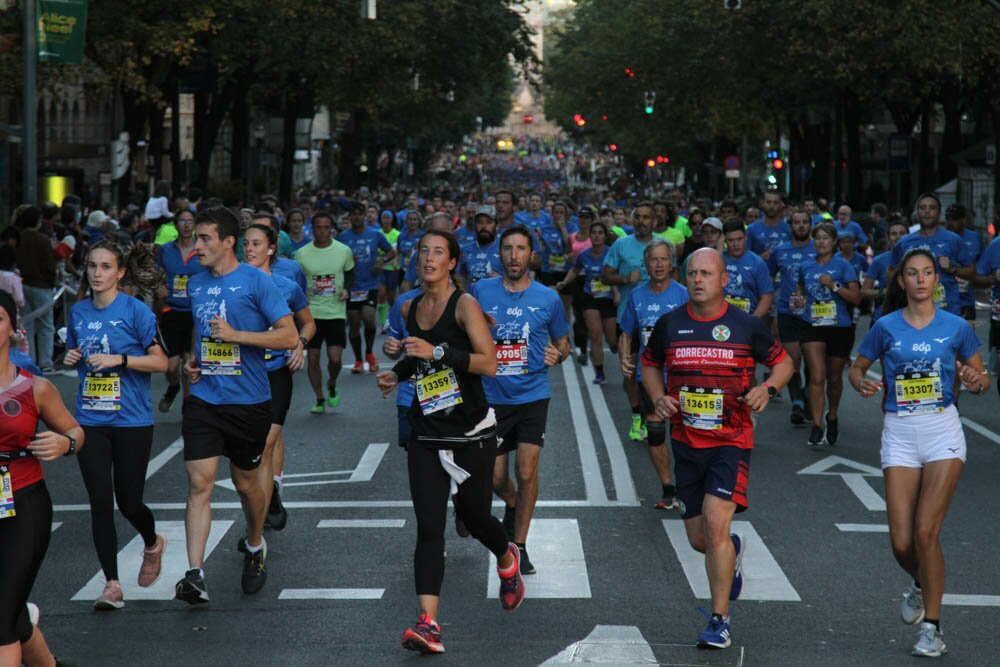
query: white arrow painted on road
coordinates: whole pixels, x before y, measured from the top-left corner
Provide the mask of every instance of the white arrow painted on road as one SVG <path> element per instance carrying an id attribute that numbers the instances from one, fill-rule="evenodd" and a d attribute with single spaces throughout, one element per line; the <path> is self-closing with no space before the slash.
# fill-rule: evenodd
<path id="1" fill-rule="evenodd" d="M 801 470 L 796 474 L 839 476 L 856 496 L 865 506 L 869 511 L 886 511 L 886 502 L 864 478 L 868 476 L 881 476 L 882 472 L 879 469 L 838 456 L 829 456 Z"/>
<path id="2" fill-rule="evenodd" d="M 318 472 L 285 474 L 284 478 L 288 480 L 323 477 L 338 475 L 348 475 L 347 479 L 318 479 L 307 481 L 286 481 L 282 486 L 287 487 L 325 485 L 329 484 L 363 482 L 371 481 L 389 447 L 389 443 L 370 443 L 366 449 L 355 469 Z M 235 492 L 234 484 L 231 479 L 217 480 L 216 484 Z"/>
<path id="3" fill-rule="evenodd" d="M 589 663 L 625 665 L 630 664 L 659 664 L 651 647 L 637 627 L 628 626 L 597 625 L 586 638 L 569 646 L 557 655 L 542 663 L 541 667 L 564 664 Z"/>

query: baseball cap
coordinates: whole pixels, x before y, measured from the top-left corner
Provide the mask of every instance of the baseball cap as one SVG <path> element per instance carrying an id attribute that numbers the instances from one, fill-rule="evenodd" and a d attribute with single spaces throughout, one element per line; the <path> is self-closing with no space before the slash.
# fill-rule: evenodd
<path id="1" fill-rule="evenodd" d="M 488 217 L 496 221 L 496 208 L 492 205 L 480 205 L 476 210 L 475 216 L 477 217 L 483 215 Z"/>
<path id="2" fill-rule="evenodd" d="M 596 217 L 596 212 L 594 207 L 590 205 L 585 205 L 587 206 L 583 206 L 579 209 L 578 216 L 583 216 Z"/>
<path id="3" fill-rule="evenodd" d="M 947 209 L 945 215 L 946 219 L 962 219 L 966 217 L 967 212 L 965 207 L 960 204 L 951 204 Z"/>
<path id="4" fill-rule="evenodd" d="M 717 217 L 712 216 L 705 219 L 702 224 L 703 228 L 707 226 L 715 229 L 720 232 L 724 231 L 723 230 L 723 224 L 721 220 Z"/>

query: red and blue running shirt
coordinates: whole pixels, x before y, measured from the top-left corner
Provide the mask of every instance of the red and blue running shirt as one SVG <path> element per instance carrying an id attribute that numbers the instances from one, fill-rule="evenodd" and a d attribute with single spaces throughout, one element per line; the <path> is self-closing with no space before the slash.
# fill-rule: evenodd
<path id="1" fill-rule="evenodd" d="M 764 322 L 726 303 L 720 315 L 706 320 L 693 316 L 689 305 L 672 311 L 658 320 L 641 358 L 644 366 L 667 369 L 667 394 L 677 399 L 681 409 L 671 417 L 671 438 L 696 448 L 707 448 L 726 445 L 749 449 L 753 448 L 753 427 L 750 408 L 739 400 L 753 385 L 754 368 L 757 362 L 772 367 L 784 359 L 786 352 L 773 337 Z"/>

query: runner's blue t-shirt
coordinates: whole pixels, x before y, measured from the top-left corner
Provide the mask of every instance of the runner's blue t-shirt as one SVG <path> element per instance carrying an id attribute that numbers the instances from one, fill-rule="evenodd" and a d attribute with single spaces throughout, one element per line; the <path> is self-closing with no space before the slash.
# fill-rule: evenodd
<path id="1" fill-rule="evenodd" d="M 308 299 L 300 287 L 295 283 L 282 276 L 272 273 L 271 277 L 293 315 L 309 305 Z M 291 350 L 275 350 L 265 349 L 265 366 L 268 372 L 279 370 L 286 365 L 291 354 Z"/>
<path id="2" fill-rule="evenodd" d="M 922 236 L 919 231 L 904 236 L 893 249 L 891 264 L 894 268 L 899 266 L 906 251 L 912 248 L 922 248 L 928 250 L 937 258 L 947 256 L 952 267 L 956 269 L 974 263 L 966 246 L 958 235 L 942 227 L 938 227 L 932 236 Z M 939 267 L 939 288 L 935 290 L 934 301 L 936 307 L 958 315 L 961 310 L 957 278 Z"/>
<path id="3" fill-rule="evenodd" d="M 337 240 L 348 246 L 352 252 L 355 264 L 351 289 L 351 300 L 356 299 L 356 293 L 368 292 L 379 288 L 379 273 L 373 273 L 373 269 L 378 260 L 378 251 L 387 252 L 393 249 L 392 246 L 381 232 L 372 228 L 366 228 L 360 232 L 355 232 L 350 228 L 337 235 Z"/>
<path id="4" fill-rule="evenodd" d="M 92 371 L 86 361 L 87 357 L 98 354 L 145 356 L 150 346 L 157 342 L 158 331 L 155 316 L 144 303 L 120 291 L 113 302 L 104 308 L 98 308 L 90 298 L 76 303 L 70 309 L 66 344 L 68 349 L 78 349 L 84 358 L 76 364 L 79 380 L 75 414 L 79 423 L 86 426 L 140 427 L 153 425 L 152 404 L 150 389 L 150 373 L 118 366 L 100 371 Z"/>
<path id="5" fill-rule="evenodd" d="M 595 259 L 592 248 L 585 249 L 577 255 L 573 268 L 584 277 L 584 292 L 592 297 L 602 299 L 613 299 L 613 292 L 611 287 L 603 282 L 602 277 L 605 264 L 605 259 L 610 249 L 605 246 L 601 254 Z"/>
<path id="6" fill-rule="evenodd" d="M 960 237 L 965 245 L 967 252 L 967 258 L 974 262 L 978 261 L 983 251 L 982 244 L 982 239 L 978 233 L 969 229 L 963 229 Z M 956 281 L 958 286 L 960 305 L 963 307 L 975 306 L 975 294 L 968 280 L 956 277 Z"/>
<path id="7" fill-rule="evenodd" d="M 732 257 L 728 252 L 722 253 L 728 275 L 728 281 L 724 290 L 726 299 L 731 304 L 749 314 L 753 314 L 762 297 L 775 291 L 767 265 L 761 257 L 752 251 L 746 250 L 744 254 L 737 258 Z"/>
<path id="8" fill-rule="evenodd" d="M 259 332 L 268 331 L 279 319 L 292 313 L 272 278 L 258 269 L 241 263 L 232 272 L 216 277 L 210 270 L 190 278 L 189 287 L 195 324 L 195 342 L 196 360 L 202 371 L 200 380 L 191 385 L 191 394 L 212 405 L 251 405 L 269 401 L 271 396 L 263 348 L 217 341 L 211 337 L 211 322 L 216 316 L 224 320 L 235 330 Z"/>
<path id="9" fill-rule="evenodd" d="M 455 235 L 460 247 L 463 247 L 467 244 L 476 242 L 476 230 L 463 223 L 454 231 Z"/>
<path id="10" fill-rule="evenodd" d="M 644 252 L 647 245 L 651 242 L 652 238 L 645 242 L 637 240 L 634 234 L 617 239 L 610 247 L 609 251 L 605 257 L 605 264 L 613 269 L 618 276 L 627 277 L 637 268 L 640 272 L 640 284 L 649 279 L 644 260 Z M 616 315 L 620 323 L 627 302 L 628 296 L 636 285 L 630 284 L 618 285 L 620 297 Z"/>
<path id="11" fill-rule="evenodd" d="M 868 244 L 868 237 L 859 223 L 851 219 L 846 225 L 842 225 L 837 219 L 833 219 L 831 222 L 836 229 L 838 236 L 846 232 L 852 232 L 857 242 L 866 245 Z"/>
<path id="12" fill-rule="evenodd" d="M 849 327 L 852 323 L 852 307 L 830 287 L 825 286 L 819 281 L 819 277 L 824 274 L 830 275 L 834 282 L 839 282 L 846 286 L 850 282 L 858 282 L 858 276 L 852 265 L 842 258 L 833 256 L 824 264 L 818 263 L 815 258 L 808 259 L 801 264 L 795 280 L 796 285 L 802 283 L 806 293 L 805 307 L 800 317 L 814 326 Z"/>
<path id="13" fill-rule="evenodd" d="M 630 293 L 627 306 L 623 313 L 620 325 L 623 332 L 639 342 L 637 359 L 641 357 L 655 325 L 660 317 L 687 303 L 689 298 L 687 289 L 676 281 L 671 281 L 667 288 L 658 294 L 653 292 L 648 282 L 638 286 Z M 635 373 L 636 382 L 641 382 L 641 363 L 637 363 Z"/>
<path id="14" fill-rule="evenodd" d="M 783 243 L 791 241 L 791 228 L 785 220 L 780 220 L 776 225 L 772 226 L 765 224 L 765 220 L 761 219 L 750 224 L 746 230 L 750 251 L 761 255 L 776 248 Z"/>
<path id="15" fill-rule="evenodd" d="M 478 281 L 470 289 L 470 293 L 480 304 L 484 312 L 495 320 L 496 324 L 490 328 L 496 343 L 498 364 L 496 378 L 483 377 L 483 385 L 488 401 L 494 405 L 515 405 L 528 403 L 550 397 L 547 368 L 544 362 L 544 351 L 547 345 L 566 336 L 569 330 L 564 308 L 557 292 L 534 281 L 522 292 L 509 292 L 504 286 L 501 277 Z"/>
<path id="16" fill-rule="evenodd" d="M 873 286 L 878 289 L 887 289 L 888 285 L 888 271 L 890 264 L 892 255 L 891 251 L 886 251 L 874 257 L 866 273 L 866 277 L 871 278 L 873 282 Z M 882 306 L 882 302 L 878 302 L 873 306 L 872 319 L 873 323 L 881 317 Z"/>
<path id="17" fill-rule="evenodd" d="M 981 276 L 992 277 L 1000 266 L 1000 236 L 991 241 L 982 254 L 976 266 L 976 273 Z M 991 308 L 991 320 L 995 322 L 1000 321 L 1000 282 L 992 284 L 990 300 Z"/>
<path id="18" fill-rule="evenodd" d="M 458 272 L 468 278 L 467 287 L 478 281 L 502 274 L 502 265 L 499 252 L 499 237 L 490 244 L 484 247 L 477 243 L 471 243 L 461 248 L 461 258 Z"/>
<path id="19" fill-rule="evenodd" d="M 300 287 L 305 293 L 307 287 L 305 275 L 299 263 L 294 260 L 288 259 L 284 257 L 279 257 L 274 264 L 270 265 L 273 274 L 282 276 L 292 281 Z"/>
<path id="20" fill-rule="evenodd" d="M 400 266 L 411 261 L 412 257 L 416 256 L 417 244 L 424 234 L 424 230 L 418 229 L 412 236 L 409 232 L 409 227 L 403 227 L 401 230 L 396 242 L 397 248 L 401 261 Z M 476 237 L 473 232 L 473 239 Z"/>
<path id="21" fill-rule="evenodd" d="M 859 349 L 859 354 L 871 360 L 882 359 L 883 373 L 883 410 L 904 415 L 937 412 L 955 403 L 954 388 L 956 369 L 956 359 L 967 360 L 978 351 L 980 343 L 973 329 L 963 318 L 938 309 L 932 321 L 922 329 L 916 329 L 903 316 L 903 310 L 898 310 L 879 318 L 866 335 Z"/>
<path id="22" fill-rule="evenodd" d="M 533 216 L 530 212 L 526 211 L 515 214 L 514 219 L 515 224 L 521 224 L 531 228 L 539 228 L 545 226 L 554 226 L 554 223 L 549 213 L 544 210 L 539 210 L 537 215 Z"/>
<path id="23" fill-rule="evenodd" d="M 301 241 L 296 241 L 290 238 L 292 246 L 293 256 L 296 251 L 312 242 L 313 240 L 311 233 L 311 229 L 307 231 L 304 226 L 303 231 L 303 236 Z"/>
<path id="24" fill-rule="evenodd" d="M 165 273 L 164 280 L 168 293 L 164 301 L 165 305 L 176 311 L 188 312 L 192 309 L 187 290 L 188 281 L 191 276 L 206 270 L 199 260 L 197 253 L 193 248 L 186 257 L 181 257 L 181 251 L 175 241 L 161 245 L 157 254 L 157 264 Z"/>
<path id="25" fill-rule="evenodd" d="M 794 310 L 791 306 L 791 299 L 796 290 L 796 277 L 799 273 L 799 268 L 804 260 L 815 258 L 815 247 L 811 239 L 803 246 L 795 246 L 790 242 L 786 242 L 775 247 L 768 261 L 769 269 L 772 275 L 781 274 L 781 279 L 778 283 L 777 308 L 778 314 L 793 315 L 800 315 L 801 311 Z"/>
<path id="26" fill-rule="evenodd" d="M 534 246 L 541 254 L 542 261 L 541 272 L 548 273 L 565 274 L 569 268 L 566 255 L 568 251 L 561 231 L 554 223 L 540 226 L 534 240 Z"/>
<path id="27" fill-rule="evenodd" d="M 422 289 L 413 289 L 398 296 L 390 310 L 387 322 L 386 335 L 401 341 L 409 335 L 401 309 L 404 303 L 411 301 L 422 293 Z M 413 381 L 400 382 L 397 388 L 397 398 L 396 403 L 397 407 L 409 408 L 412 404 L 415 391 Z"/>
<path id="28" fill-rule="evenodd" d="M 843 255 L 840 251 L 836 251 L 833 256 L 846 260 L 854 268 L 860 281 L 867 272 L 869 267 L 867 257 L 856 251 L 853 254 L 849 259 Z"/>

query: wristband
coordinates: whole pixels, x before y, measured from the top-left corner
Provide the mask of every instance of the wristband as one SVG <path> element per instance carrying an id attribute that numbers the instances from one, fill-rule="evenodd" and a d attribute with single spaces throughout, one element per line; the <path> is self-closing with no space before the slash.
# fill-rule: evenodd
<path id="1" fill-rule="evenodd" d="M 467 372 L 469 367 L 470 359 L 470 353 L 466 350 L 454 348 L 449 346 L 445 347 L 444 354 L 442 358 L 443 362 L 454 369 L 461 372 Z"/>
<path id="2" fill-rule="evenodd" d="M 121 366 L 124 370 L 128 368 L 128 356 L 122 353 L 121 358 L 122 356 L 122 361 Z"/>

